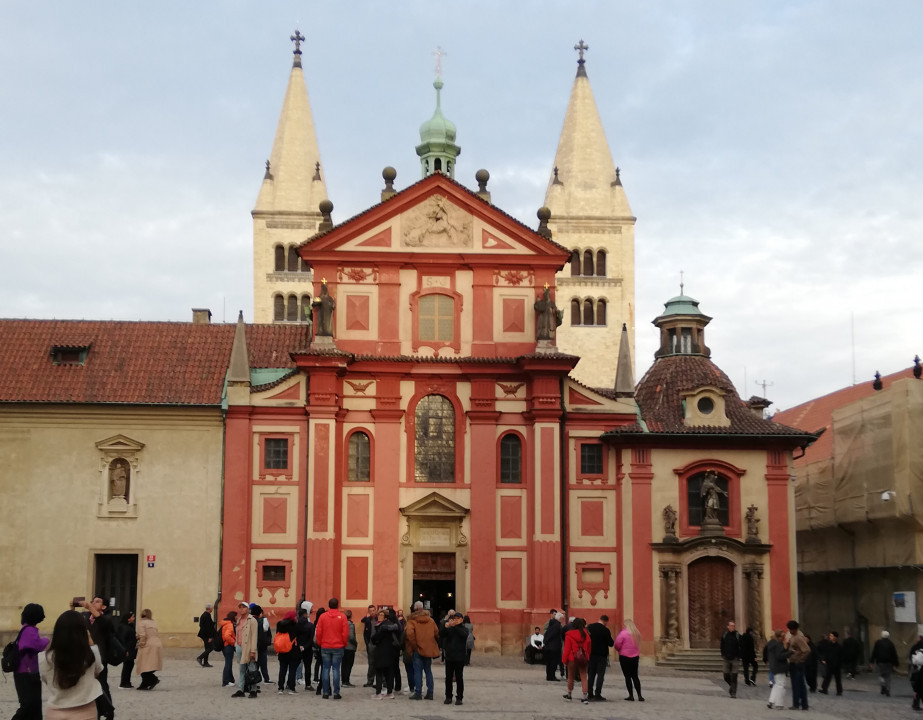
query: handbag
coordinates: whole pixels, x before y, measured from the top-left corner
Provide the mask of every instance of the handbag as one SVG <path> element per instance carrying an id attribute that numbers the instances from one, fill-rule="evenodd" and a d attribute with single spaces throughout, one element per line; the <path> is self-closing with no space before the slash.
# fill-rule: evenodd
<path id="1" fill-rule="evenodd" d="M 262 676 L 257 664 L 256 661 L 250 661 L 247 666 L 247 669 L 245 673 L 244 686 L 246 690 L 251 692 L 258 688 L 262 680 Z"/>

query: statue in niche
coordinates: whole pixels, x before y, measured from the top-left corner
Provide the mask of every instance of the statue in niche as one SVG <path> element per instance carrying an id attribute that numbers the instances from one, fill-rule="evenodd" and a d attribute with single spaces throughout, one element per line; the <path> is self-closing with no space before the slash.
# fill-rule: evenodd
<path id="1" fill-rule="evenodd" d="M 333 337 L 333 313 L 336 306 L 335 300 L 329 293 L 325 279 L 322 283 L 320 296 L 314 300 L 317 310 L 316 336 Z"/>
<path id="2" fill-rule="evenodd" d="M 700 494 L 703 500 L 703 506 L 705 514 L 705 522 L 715 524 L 719 523 L 718 512 L 720 505 L 720 500 L 719 495 L 723 495 L 728 498 L 728 493 L 720 488 L 717 483 L 718 478 L 717 473 L 710 468 L 706 473 L 701 487 Z"/>
<path id="3" fill-rule="evenodd" d="M 676 538 L 676 523 L 678 515 L 676 511 L 671 505 L 667 505 L 663 511 L 664 531 L 665 539 Z"/>
<path id="4" fill-rule="evenodd" d="M 551 340 L 555 334 L 556 328 L 562 324 L 563 320 L 563 311 L 559 310 L 550 296 L 550 287 L 546 284 L 541 298 L 534 303 L 534 309 L 537 314 L 537 320 L 536 324 L 538 340 Z"/>
<path id="5" fill-rule="evenodd" d="M 747 525 L 747 529 L 748 541 L 757 540 L 759 536 L 759 524 L 760 520 L 756 516 L 758 508 L 754 505 L 750 505 L 747 510 L 745 518 Z"/>
<path id="6" fill-rule="evenodd" d="M 121 457 L 112 461 L 109 467 L 109 488 L 110 500 L 120 499 L 125 501 L 128 493 L 128 487 L 130 476 L 130 467 L 127 461 Z"/>

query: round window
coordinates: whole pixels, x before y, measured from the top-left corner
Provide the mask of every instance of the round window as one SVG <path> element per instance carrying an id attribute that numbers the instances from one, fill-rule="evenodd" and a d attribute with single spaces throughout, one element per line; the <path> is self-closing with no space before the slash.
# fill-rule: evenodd
<path id="1" fill-rule="evenodd" d="M 715 405 L 713 399 L 709 397 L 701 397 L 697 402 L 697 408 L 700 413 L 704 415 L 708 415 L 712 413 L 714 409 Z"/>

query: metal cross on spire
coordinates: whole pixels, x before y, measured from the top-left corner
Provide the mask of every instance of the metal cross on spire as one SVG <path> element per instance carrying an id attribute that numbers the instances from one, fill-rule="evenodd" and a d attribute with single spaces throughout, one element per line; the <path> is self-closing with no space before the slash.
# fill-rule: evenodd
<path id="1" fill-rule="evenodd" d="M 442 71 L 442 58 L 448 55 L 441 47 L 437 46 L 436 50 L 432 53 L 435 58 L 435 70 L 436 80 L 441 79 Z"/>
<path id="2" fill-rule="evenodd" d="M 301 54 L 300 45 L 306 38 L 302 35 L 298 29 L 296 29 L 295 34 L 290 37 L 290 41 L 294 42 L 295 46 L 294 54 L 299 55 Z"/>
<path id="3" fill-rule="evenodd" d="M 578 51 L 579 56 L 578 63 L 581 64 L 585 63 L 584 57 L 584 53 L 589 50 L 589 45 L 585 44 L 584 40 L 582 38 L 574 47 L 575 51 Z"/>
<path id="4" fill-rule="evenodd" d="M 680 295 L 683 295 L 684 291 L 684 271 L 680 269 Z"/>

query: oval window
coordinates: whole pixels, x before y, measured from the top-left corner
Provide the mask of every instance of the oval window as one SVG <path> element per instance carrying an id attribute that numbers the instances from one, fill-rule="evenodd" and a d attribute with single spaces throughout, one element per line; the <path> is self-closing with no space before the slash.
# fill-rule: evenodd
<path id="1" fill-rule="evenodd" d="M 701 397 L 697 402 L 697 408 L 700 413 L 704 415 L 708 415 L 712 413 L 714 409 L 715 405 L 713 399 L 709 397 Z"/>

